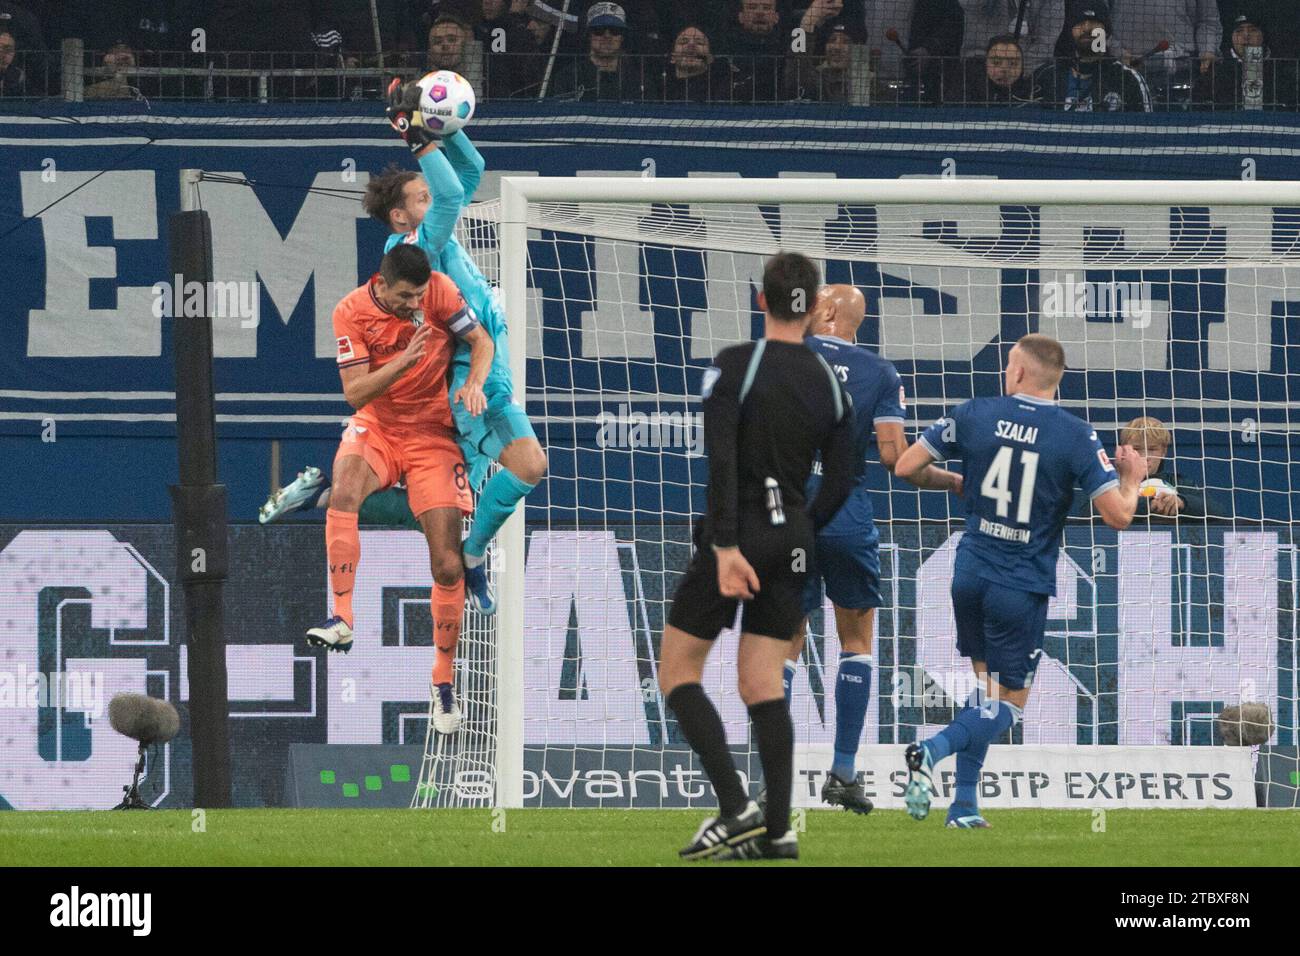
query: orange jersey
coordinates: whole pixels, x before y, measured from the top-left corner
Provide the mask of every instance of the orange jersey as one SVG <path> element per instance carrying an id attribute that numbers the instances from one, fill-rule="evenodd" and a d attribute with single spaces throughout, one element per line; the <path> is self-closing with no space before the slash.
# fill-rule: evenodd
<path id="1" fill-rule="evenodd" d="M 415 319 L 431 324 L 433 331 L 422 360 L 395 381 L 385 393 L 369 403 L 353 417 L 370 422 L 395 433 L 414 431 L 452 431 L 453 421 L 448 396 L 448 376 L 457 334 L 476 323 L 457 287 L 446 275 L 434 272 Z M 337 362 L 339 369 L 362 366 L 373 372 L 399 356 L 405 350 L 419 323 L 412 319 L 402 319 L 383 306 L 373 292 L 376 276 L 341 300 L 332 315 L 337 344 Z"/>

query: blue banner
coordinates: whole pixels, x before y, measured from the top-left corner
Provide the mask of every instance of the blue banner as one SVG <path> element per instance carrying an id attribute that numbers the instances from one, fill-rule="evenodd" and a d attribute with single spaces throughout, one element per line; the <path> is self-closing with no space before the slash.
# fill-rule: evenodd
<path id="1" fill-rule="evenodd" d="M 0 303 L 0 332 L 12 346 L 0 355 L 0 453 L 22 462 L 21 479 L 0 492 L 0 512 L 10 517 L 157 520 L 169 513 L 162 480 L 174 474 L 172 321 L 156 314 L 154 284 L 168 281 L 167 217 L 179 207 L 179 171 L 190 167 L 251 184 L 205 181 L 199 195 L 212 220 L 216 278 L 256 289 L 216 323 L 216 385 L 223 472 L 235 517 L 250 518 L 267 491 L 268 441 L 284 440 L 289 465 L 328 464 L 347 408 L 340 396 L 330 319 L 335 302 L 375 270 L 386 233 L 356 202 L 370 173 L 410 159 L 372 104 L 254 106 L 102 104 L 39 104 L 0 118 Z M 486 107 L 471 129 L 490 170 L 477 198 L 495 197 L 500 176 L 574 174 L 888 177 L 941 175 L 1032 178 L 1300 179 L 1299 120 L 1278 114 L 1114 116 L 1015 111 L 781 107 L 747 110 L 547 104 Z M 551 454 L 551 476 L 530 500 L 529 518 L 556 521 L 626 520 L 647 507 L 684 518 L 696 509 L 702 461 L 636 443 L 637 415 L 690 415 L 706 356 L 692 341 L 692 315 L 710 310 L 710 255 L 642 246 L 635 295 L 652 322 L 653 344 L 638 356 L 595 352 L 582 323 L 605 299 L 587 247 L 543 233 L 531 246 L 531 285 L 541 295 L 542 331 L 528 365 L 527 405 Z M 1236 518 L 1290 520 L 1298 474 L 1288 406 L 1297 396 L 1300 296 L 1279 271 L 1275 286 L 1233 283 L 1223 270 L 1082 271 L 1080 279 L 1144 282 L 1164 319 L 1137 355 L 1116 353 L 1067 376 L 1061 395 L 1114 440 L 1114 426 L 1139 413 L 1154 414 L 1173 426 L 1180 474 L 1220 489 Z M 1003 270 L 986 312 L 994 321 L 973 328 L 972 304 L 934 275 L 867 262 L 831 261 L 826 279 L 861 286 L 869 304 L 860 340 L 897 362 L 909 389 L 915 426 L 971 394 L 994 393 L 1006 343 L 1038 325 L 1037 270 Z M 1225 234 L 1210 210 L 1179 208 L 1167 211 L 1172 248 L 1221 243 Z M 902 313 L 939 323 L 947 351 L 923 354 L 890 339 L 888 321 Z M 1274 249 L 1286 252 L 1300 238 L 1295 209 L 1274 210 Z M 1261 340 L 1234 350 L 1244 296 L 1250 298 Z M 916 495 L 895 492 L 888 506 L 898 518 L 921 513 Z M 607 397 L 621 388 L 658 396 L 623 408 Z M 1106 336 L 1115 315 L 1088 316 L 1089 335 Z M 1097 222 L 1105 241 L 1124 242 L 1124 223 Z M 608 426 L 621 430 L 629 443 L 608 442 Z M 1035 209 L 1012 211 L 1034 229 Z M 867 234 L 881 226 L 867 219 L 853 225 Z M 750 300 L 749 334 L 760 320 Z"/>

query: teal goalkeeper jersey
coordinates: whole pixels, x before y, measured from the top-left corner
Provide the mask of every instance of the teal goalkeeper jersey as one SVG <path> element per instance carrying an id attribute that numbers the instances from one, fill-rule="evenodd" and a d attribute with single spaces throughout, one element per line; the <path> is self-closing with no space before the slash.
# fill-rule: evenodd
<path id="1" fill-rule="evenodd" d="M 431 150 L 419 158 L 421 169 L 429 185 L 432 199 L 429 210 L 418 228 L 408 233 L 390 235 L 385 246 L 385 253 L 400 243 L 416 244 L 424 250 L 433 268 L 451 278 L 482 325 L 494 339 L 495 355 L 483 392 L 490 398 L 499 395 L 511 396 L 513 390 L 510 367 L 506 318 L 492 287 L 453 234 L 462 211 L 472 200 L 485 167 L 484 160 L 463 131 L 443 140 L 442 148 Z M 458 340 L 453 357 L 453 392 L 468 372 L 471 350 L 468 344 Z"/>

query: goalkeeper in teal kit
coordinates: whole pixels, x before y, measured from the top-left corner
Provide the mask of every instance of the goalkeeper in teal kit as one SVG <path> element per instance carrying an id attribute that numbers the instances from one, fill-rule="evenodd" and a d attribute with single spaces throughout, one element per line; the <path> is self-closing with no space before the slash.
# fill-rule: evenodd
<path id="1" fill-rule="evenodd" d="M 409 146 L 423 173 L 393 167 L 370 179 L 363 202 L 367 212 L 392 231 L 384 252 L 401 243 L 416 244 L 426 253 L 433 269 L 449 276 L 495 344 L 494 362 L 483 390 L 488 402 L 484 414 L 472 417 L 453 397 L 451 404 L 459 442 L 465 458 L 468 481 L 479 492 L 470 532 L 464 543 L 466 590 L 477 611 L 489 614 L 496 609 L 483 564 L 486 547 L 509 516 L 546 473 L 546 458 L 524 409 L 514 402 L 505 316 L 491 286 L 452 233 L 464 208 L 472 199 L 484 170 L 484 160 L 462 130 L 444 138 L 424 126 L 418 107 L 419 88 L 394 80 L 389 88 L 388 118 Z M 303 507 L 324 507 L 328 499 L 328 482 L 317 468 L 307 468 L 292 484 L 274 493 L 259 513 L 263 524 Z M 368 496 L 360 511 L 359 521 L 418 528 L 401 489 L 391 489 Z M 453 356 L 449 394 L 455 396 L 469 372 L 470 350 L 458 346 Z M 494 460 L 503 466 L 488 480 L 488 469 Z"/>

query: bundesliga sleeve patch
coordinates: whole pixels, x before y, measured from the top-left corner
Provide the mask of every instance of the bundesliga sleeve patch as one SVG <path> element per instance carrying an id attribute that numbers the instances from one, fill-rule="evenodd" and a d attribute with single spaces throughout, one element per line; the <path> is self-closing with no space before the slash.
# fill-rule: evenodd
<path id="1" fill-rule="evenodd" d="M 354 350 L 349 336 L 342 336 L 337 339 L 338 355 L 337 357 L 340 362 L 351 360 L 355 357 Z"/>
<path id="2" fill-rule="evenodd" d="M 907 406 L 906 404 L 905 389 L 901 384 L 899 387 L 899 407 L 905 410 Z"/>
<path id="3" fill-rule="evenodd" d="M 1108 471 L 1114 471 L 1113 465 L 1111 463 L 1105 450 L 1103 449 L 1097 449 L 1097 456 L 1103 468 Z"/>

